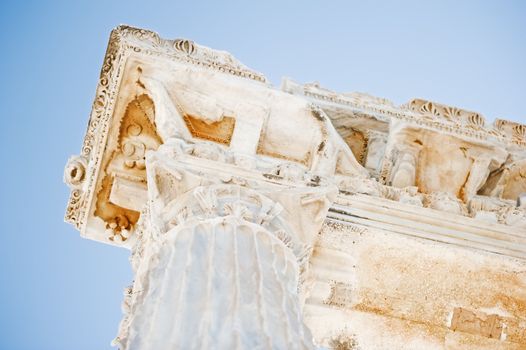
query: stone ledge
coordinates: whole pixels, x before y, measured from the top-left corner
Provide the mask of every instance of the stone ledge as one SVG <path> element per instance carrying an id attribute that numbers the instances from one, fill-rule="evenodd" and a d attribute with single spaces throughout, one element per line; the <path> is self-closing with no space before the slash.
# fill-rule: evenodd
<path id="1" fill-rule="evenodd" d="M 487 223 L 471 218 L 426 208 L 421 208 L 379 198 L 372 198 L 368 196 L 359 194 L 350 196 L 339 196 L 329 211 L 328 219 L 343 222 L 351 222 L 366 227 L 452 244 L 523 259 L 526 259 L 526 231 L 515 227 L 511 228 L 516 232 L 510 232 L 510 227 L 499 224 Z"/>

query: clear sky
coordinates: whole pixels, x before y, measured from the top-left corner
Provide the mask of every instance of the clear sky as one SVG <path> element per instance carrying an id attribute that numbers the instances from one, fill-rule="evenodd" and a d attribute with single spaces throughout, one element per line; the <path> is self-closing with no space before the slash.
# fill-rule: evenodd
<path id="1" fill-rule="evenodd" d="M 295 1 L 254 1 L 238 2 L 166 1 L 12 1 L 0 0 L 1 47 L 0 52 L 0 101 L 2 122 L 0 144 L 1 177 L 0 186 L 0 350 L 91 350 L 109 349 L 121 318 L 122 289 L 132 280 L 127 251 L 82 239 L 74 229 L 62 221 L 69 190 L 62 183 L 63 168 L 69 156 L 79 153 L 109 33 L 112 28 L 122 23 L 155 30 L 164 38 L 186 37 L 208 46 L 229 51 L 248 66 L 263 72 L 277 87 L 284 75 L 300 82 L 318 81 L 324 86 L 337 91 L 362 91 L 403 103 L 414 97 L 420 97 L 480 112 L 490 120 L 498 116 L 526 123 L 526 2 L 522 1 Z"/>

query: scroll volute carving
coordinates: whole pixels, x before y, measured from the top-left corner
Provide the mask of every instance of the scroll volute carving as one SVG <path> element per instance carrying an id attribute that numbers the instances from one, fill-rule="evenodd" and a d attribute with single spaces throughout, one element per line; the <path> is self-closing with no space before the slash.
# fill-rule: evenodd
<path id="1" fill-rule="evenodd" d="M 154 120 L 154 105 L 151 99 L 146 95 L 140 95 L 131 101 L 128 105 L 119 126 L 117 145 L 104 165 L 104 174 L 97 196 L 95 215 L 101 218 L 105 223 L 110 235 L 109 240 L 126 240 L 129 232 L 138 220 L 140 215 L 138 206 L 129 199 L 140 197 L 139 192 L 146 188 L 145 154 L 147 150 L 156 150 L 162 142 L 156 131 Z M 127 190 L 131 193 L 119 193 Z M 121 186 L 124 181 L 127 186 Z"/>

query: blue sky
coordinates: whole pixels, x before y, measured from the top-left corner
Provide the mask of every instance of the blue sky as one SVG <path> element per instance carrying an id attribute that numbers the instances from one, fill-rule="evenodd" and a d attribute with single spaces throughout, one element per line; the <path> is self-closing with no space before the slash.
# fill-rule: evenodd
<path id="1" fill-rule="evenodd" d="M 229 51 L 248 66 L 262 72 L 278 87 L 282 76 L 288 76 L 299 82 L 319 81 L 322 85 L 337 91 L 363 91 L 403 103 L 416 96 L 481 112 L 489 119 L 499 117 L 526 122 L 526 2 L 520 1 L 295 1 L 206 2 L 198 1 L 2 1 L 0 5 L 1 46 L 0 71 L 1 132 L 0 159 L 2 167 L 0 186 L 1 243 L 0 248 L 0 349 L 15 350 L 109 349 L 121 317 L 122 290 L 132 280 L 127 251 L 82 239 L 74 229 L 62 221 L 68 190 L 62 183 L 63 168 L 69 156 L 79 153 L 110 29 L 122 23 L 155 30 L 166 38 L 186 37 L 204 45 Z"/>

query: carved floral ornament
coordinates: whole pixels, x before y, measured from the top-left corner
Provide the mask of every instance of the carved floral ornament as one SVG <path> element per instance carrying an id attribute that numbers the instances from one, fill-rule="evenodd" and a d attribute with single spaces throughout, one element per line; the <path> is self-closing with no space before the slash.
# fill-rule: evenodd
<path id="1" fill-rule="evenodd" d="M 424 126 L 428 128 L 478 139 L 488 140 L 495 139 L 499 142 L 526 146 L 526 125 L 500 119 L 496 119 L 492 125 L 487 124 L 484 117 L 480 113 L 474 112 L 421 99 L 414 99 L 405 105 L 397 106 L 391 101 L 366 94 L 354 93 L 337 93 L 322 87 L 317 84 L 307 84 L 301 85 L 287 79 L 283 85 L 283 89 L 289 93 L 302 95 L 310 98 L 323 105 L 327 105 L 331 107 L 340 106 L 345 110 L 352 109 L 355 114 L 372 119 L 388 121 L 393 119 Z"/>
<path id="2" fill-rule="evenodd" d="M 224 217 L 231 216 L 243 221 L 251 222 L 267 229 L 295 253 L 299 262 L 304 246 L 296 239 L 292 239 L 298 235 L 290 235 L 294 232 L 280 216 L 284 209 L 279 203 L 273 201 L 255 190 L 236 185 L 224 184 L 215 184 L 206 187 L 202 186 L 186 193 L 167 205 L 162 214 L 162 220 L 168 224 L 164 227 L 168 231 L 177 226 L 182 225 L 191 220 L 201 221 L 217 217 Z"/>

